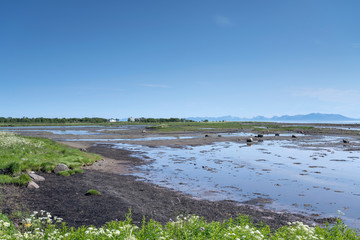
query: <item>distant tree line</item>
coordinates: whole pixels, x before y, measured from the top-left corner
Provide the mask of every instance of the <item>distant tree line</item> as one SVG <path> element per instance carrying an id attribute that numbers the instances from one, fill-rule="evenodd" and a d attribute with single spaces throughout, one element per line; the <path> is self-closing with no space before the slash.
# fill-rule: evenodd
<path id="1" fill-rule="evenodd" d="M 129 118 L 128 121 L 129 122 L 133 121 L 138 122 L 153 123 L 157 123 L 174 122 L 195 122 L 192 120 L 188 120 L 184 118 L 146 118 L 143 117 L 139 118 Z"/>
<path id="2" fill-rule="evenodd" d="M 87 118 L 89 117 L 81 118 L 45 118 L 41 117 L 35 118 L 29 118 L 25 117 L 21 118 L 14 118 L 10 117 L 6 118 L 4 117 L 0 117 L 0 123 L 103 123 L 108 122 L 108 120 L 104 118 Z"/>

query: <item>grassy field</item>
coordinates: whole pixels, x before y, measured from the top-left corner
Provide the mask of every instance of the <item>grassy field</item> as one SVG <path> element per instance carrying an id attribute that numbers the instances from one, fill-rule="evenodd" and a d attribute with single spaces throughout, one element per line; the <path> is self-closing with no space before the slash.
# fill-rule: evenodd
<path id="1" fill-rule="evenodd" d="M 0 132 L 0 183 L 12 183 L 22 185 L 26 184 L 30 179 L 27 173 L 30 171 L 37 171 L 52 172 L 55 166 L 61 163 L 67 164 L 71 171 L 61 172 L 62 175 L 68 175 L 83 171 L 79 168 L 84 165 L 91 164 L 102 157 L 100 156 L 83 152 L 77 149 L 71 148 L 47 139 L 26 137 L 17 135 L 10 132 Z"/>

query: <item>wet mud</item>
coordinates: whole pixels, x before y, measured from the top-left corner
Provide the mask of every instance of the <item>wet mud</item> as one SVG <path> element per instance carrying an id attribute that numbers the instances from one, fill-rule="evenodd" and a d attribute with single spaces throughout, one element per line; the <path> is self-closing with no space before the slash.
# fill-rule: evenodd
<path id="1" fill-rule="evenodd" d="M 143 216 L 165 223 L 180 214 L 196 214 L 210 220 L 222 220 L 240 213 L 250 215 L 256 223 L 263 222 L 276 229 L 290 221 L 303 221 L 310 224 L 314 222 L 322 223 L 337 217 L 335 209 L 343 211 L 350 221 L 356 221 L 356 214 L 360 213 L 357 205 L 360 195 L 356 190 L 360 181 L 356 175 L 351 175 L 351 166 L 358 166 L 360 141 L 358 126 L 319 125 L 318 128 L 300 133 L 285 132 L 280 134 L 233 130 L 219 131 L 205 128 L 203 132 L 189 133 L 160 133 L 143 132 L 145 126 L 119 127 L 106 128 L 100 127 L 69 127 L 65 129 L 16 129 L 20 134 L 50 138 L 78 148 L 84 147 L 103 156 L 103 160 L 85 168 L 85 173 L 68 177 L 39 173 L 45 176 L 46 181 L 40 184 L 40 189 L 34 191 L 23 188 L 15 190 L 13 186 L 5 186 L 2 190 L 4 199 L 1 204 L 6 214 L 22 207 L 31 210 L 45 210 L 65 219 L 70 226 L 91 225 L 99 226 L 109 221 L 117 219 L 122 220 L 131 207 L 135 223 L 140 223 Z M 101 196 L 84 196 L 88 189 L 95 189 L 103 192 Z M 335 178 L 340 179 L 337 186 L 329 176 L 338 174 Z M 226 182 L 216 182 L 216 175 L 223 179 L 226 173 Z M 250 136 L 255 140 L 251 143 L 245 142 Z M 238 179 L 238 175 L 245 175 L 244 179 Z M 344 138 L 349 139 L 348 143 L 343 142 Z M 186 151 L 195 153 L 186 155 Z M 339 169 L 344 173 L 339 175 Z M 324 198 L 330 201 L 323 202 Z M 257 137 L 259 133 L 264 136 Z M 265 190 L 270 189 L 271 193 Z"/>

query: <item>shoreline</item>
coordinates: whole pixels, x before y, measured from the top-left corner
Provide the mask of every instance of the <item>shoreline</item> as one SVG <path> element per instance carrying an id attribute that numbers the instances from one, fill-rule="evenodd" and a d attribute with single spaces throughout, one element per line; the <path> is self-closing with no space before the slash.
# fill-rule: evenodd
<path id="1" fill-rule="evenodd" d="M 289 222 L 300 221 L 310 225 L 316 222 L 320 224 L 333 219 L 316 219 L 299 214 L 272 211 L 260 206 L 232 201 L 217 201 L 201 200 L 180 192 L 153 184 L 141 181 L 136 177 L 124 174 L 116 174 L 100 166 L 95 166 L 95 170 L 88 166 L 83 174 L 77 174 L 67 177 L 52 174 L 39 173 L 39 175 L 44 176 L 46 180 L 40 183 L 40 188 L 34 191 L 26 188 L 20 188 L 13 186 L 5 186 L 2 190 L 4 196 L 2 206 L 7 206 L 4 213 L 9 215 L 13 214 L 12 210 L 19 209 L 20 198 L 28 211 L 37 211 L 44 210 L 50 212 L 55 216 L 63 218 L 69 226 L 78 227 L 85 225 L 101 226 L 112 220 L 123 220 L 131 207 L 134 224 L 140 225 L 144 217 L 148 219 L 152 218 L 158 222 L 165 223 L 181 214 L 193 214 L 203 217 L 209 221 L 221 221 L 231 218 L 236 218 L 239 214 L 248 215 L 255 224 L 264 223 L 275 229 L 285 225 Z M 123 150 L 113 150 L 98 146 L 89 146 L 88 151 L 94 153 L 103 153 L 105 167 L 109 164 L 113 166 L 122 165 L 126 159 L 126 164 L 142 164 L 141 160 L 130 156 L 131 152 Z M 84 196 L 88 189 L 98 189 L 103 195 L 92 197 Z"/>
<path id="2" fill-rule="evenodd" d="M 180 214 L 193 214 L 205 217 L 209 221 L 221 221 L 240 214 L 249 215 L 254 222 L 258 224 L 262 222 L 269 225 L 273 230 L 285 225 L 289 222 L 300 221 L 310 225 L 314 223 L 322 224 L 328 221 L 335 221 L 337 218 L 317 218 L 289 212 L 272 211 L 261 205 L 261 199 L 253 201 L 239 202 L 225 200 L 221 201 L 213 201 L 197 199 L 184 193 L 177 192 L 172 189 L 159 186 L 130 175 L 133 171 L 132 166 L 144 164 L 144 160 L 132 156 L 131 152 L 126 150 L 109 148 L 109 142 L 103 146 L 90 141 L 84 142 L 68 142 L 60 141 L 61 143 L 78 149 L 82 148 L 88 151 L 103 156 L 103 160 L 99 161 L 92 165 L 84 167 L 85 173 L 66 177 L 50 174 L 38 173 L 46 178 L 45 182 L 39 184 L 41 188 L 34 191 L 22 188 L 16 190 L 14 186 L 4 186 L 2 190 L 4 198 L 2 205 L 5 209 L 5 213 L 10 215 L 21 208 L 20 203 L 21 199 L 28 210 L 45 210 L 50 212 L 55 216 L 62 217 L 71 226 L 91 225 L 100 226 L 111 220 L 123 219 L 131 207 L 135 224 L 140 224 L 144 215 L 146 219 L 152 218 L 160 222 L 164 223 Z M 245 141 L 247 137 L 217 137 L 216 134 L 224 131 L 195 133 L 203 137 L 195 139 L 157 140 L 153 141 L 139 141 L 135 143 L 152 147 L 157 146 L 182 147 L 185 143 L 194 146 L 212 143 L 219 141 Z M 88 189 L 96 189 L 103 193 L 100 197 L 88 197 L 84 195 Z M 32 132 L 32 136 L 48 137 L 52 139 L 59 137 L 55 135 Z M 264 141 L 287 139 L 292 137 L 263 137 Z M 133 137 L 146 136 L 152 133 L 142 134 L 141 129 L 135 131 Z M 174 135 L 174 133 L 157 133 L 157 135 Z M 203 138 L 204 133 L 216 135 Z M 343 143 L 333 143 L 334 146 L 341 146 Z M 304 139 L 314 137 L 305 134 Z M 352 143 L 348 147 L 359 147 Z M 129 131 L 122 135 L 130 135 Z"/>

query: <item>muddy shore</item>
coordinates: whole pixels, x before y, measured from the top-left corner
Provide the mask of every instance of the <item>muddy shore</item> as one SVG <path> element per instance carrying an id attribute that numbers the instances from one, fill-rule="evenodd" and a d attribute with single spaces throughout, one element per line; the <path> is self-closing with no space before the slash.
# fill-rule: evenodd
<path id="1" fill-rule="evenodd" d="M 260 198 L 245 202 L 223 201 L 211 201 L 203 200 L 166 188 L 142 181 L 133 176 L 129 175 L 133 166 L 144 164 L 144 160 L 132 156 L 131 151 L 111 148 L 109 144 L 97 144 L 93 141 L 70 141 L 64 143 L 77 148 L 86 148 L 88 152 L 92 152 L 102 155 L 104 159 L 91 166 L 85 167 L 85 172 L 67 177 L 50 174 L 38 173 L 47 179 L 40 183 L 40 188 L 36 190 L 30 190 L 24 187 L 2 186 L 2 197 L 1 208 L 6 215 L 15 216 L 18 210 L 33 211 L 45 210 L 51 212 L 55 216 L 61 217 L 70 226 L 92 225 L 100 226 L 111 220 L 123 220 L 131 208 L 134 224 L 140 224 L 144 217 L 148 219 L 152 218 L 163 223 L 167 222 L 180 214 L 193 214 L 201 216 L 210 221 L 214 220 L 219 221 L 242 214 L 249 215 L 255 223 L 264 223 L 275 229 L 293 221 L 300 221 L 310 224 L 317 222 L 323 222 L 330 219 L 316 219 L 308 216 L 286 212 L 276 212 L 265 209 L 262 205 L 268 200 Z M 150 141 L 137 141 L 137 144 L 153 147 L 160 146 L 181 147 L 188 144 L 193 146 L 207 144 L 218 141 L 224 141 L 224 136 L 219 136 L 220 132 L 212 131 L 197 133 L 199 138 L 184 139 L 180 137 L 190 133 L 169 133 L 159 134 L 155 136 L 174 136 L 178 138 L 165 140 L 157 139 Z M 143 133 L 141 128 L 129 131 L 125 131 L 96 136 L 96 138 L 111 139 L 130 139 L 120 141 L 128 144 L 134 138 L 143 137 L 151 133 Z M 54 139 L 75 139 L 80 137 L 72 135 L 58 135 L 34 131 L 32 132 L 19 132 L 24 135 L 39 136 Z M 306 145 L 306 139 L 310 139 L 326 130 L 315 130 L 312 134 L 308 132 L 301 139 Z M 358 134 L 343 134 L 343 128 L 337 132 L 332 129 L 326 133 L 347 137 L 347 136 L 358 137 Z M 246 136 L 228 136 L 225 141 L 246 141 Z M 292 136 L 283 136 L 278 137 L 272 136 L 266 136 L 260 141 L 270 141 L 276 139 L 288 139 Z M 84 196 L 89 189 L 95 189 L 101 192 L 101 196 Z M 350 149 L 360 148 L 357 143 L 349 143 L 346 147 Z M 342 142 L 330 143 L 339 147 L 345 147 Z M 80 138 L 90 139 L 95 137 L 90 135 L 85 135 Z M 255 144 L 259 139 L 255 138 Z"/>
<path id="2" fill-rule="evenodd" d="M 300 221 L 312 223 L 312 219 L 301 215 L 266 210 L 260 206 L 238 203 L 230 201 L 221 201 L 215 202 L 195 199 L 190 196 L 138 180 L 133 176 L 110 173 L 96 165 L 85 170 L 84 174 L 78 174 L 67 177 L 52 174 L 38 173 L 46 178 L 46 181 L 40 183 L 40 188 L 36 190 L 30 190 L 24 187 L 6 186 L 2 188 L 2 208 L 4 213 L 11 215 L 17 210 L 39 211 L 44 210 L 52 213 L 52 215 L 60 217 L 71 226 L 91 225 L 100 226 L 111 220 L 124 220 L 127 213 L 131 210 L 133 219 L 135 224 L 141 224 L 144 215 L 147 220 L 152 218 L 160 222 L 165 223 L 181 214 L 193 214 L 204 217 L 210 221 L 220 221 L 236 216 L 240 213 L 250 216 L 256 224 L 262 222 L 276 228 L 285 225 L 290 221 Z M 100 147 L 90 147 L 88 152 L 100 153 L 113 163 L 103 163 L 111 165 L 124 164 L 124 162 L 132 162 L 138 165 L 141 161 L 130 156 L 131 152 Z M 102 196 L 84 196 L 89 189 L 96 189 L 102 192 Z M 261 205 L 261 199 L 256 203 Z"/>

